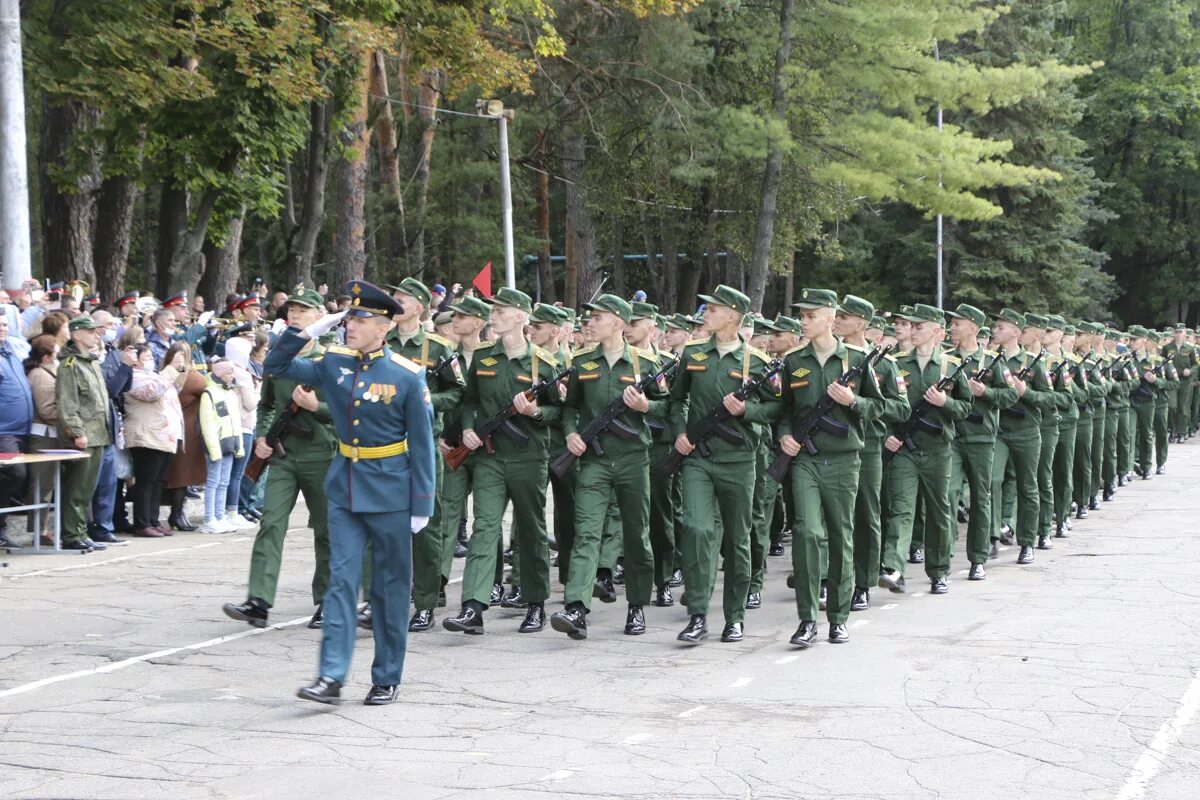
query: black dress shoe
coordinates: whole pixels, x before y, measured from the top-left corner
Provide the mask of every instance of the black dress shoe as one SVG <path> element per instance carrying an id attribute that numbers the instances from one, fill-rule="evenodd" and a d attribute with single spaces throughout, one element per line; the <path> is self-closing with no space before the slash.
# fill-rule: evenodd
<path id="1" fill-rule="evenodd" d="M 369 602 L 363 604 L 358 611 L 356 617 L 358 627 L 367 630 L 373 630 L 373 612 Z"/>
<path id="2" fill-rule="evenodd" d="M 1033 548 L 1029 546 L 1021 546 L 1019 553 L 1017 563 L 1021 565 L 1026 565 L 1034 563 L 1034 555 Z"/>
<path id="3" fill-rule="evenodd" d="M 817 636 L 817 626 L 815 621 L 802 621 L 796 631 L 790 639 L 790 644 L 806 649 L 814 644 Z"/>
<path id="4" fill-rule="evenodd" d="M 795 589 L 795 578 L 794 574 L 789 574 L 785 581 L 787 588 L 791 589 Z"/>
<path id="5" fill-rule="evenodd" d="M 1038 537 L 1037 549 L 1044 550 L 1049 550 L 1053 549 L 1053 542 L 1049 536 L 1042 535 Z"/>
<path id="6" fill-rule="evenodd" d="M 852 611 L 862 611 L 870 608 L 870 602 L 869 589 L 864 587 L 855 587 L 852 597 L 850 607 Z"/>
<path id="7" fill-rule="evenodd" d="M 393 702 L 397 699 L 398 687 L 394 685 L 389 686 L 377 685 L 373 685 L 364 700 L 363 704 L 372 706 L 389 704 Z"/>
<path id="8" fill-rule="evenodd" d="M 785 553 L 785 548 L 783 544 L 777 542 L 770 545 L 768 552 L 769 556 L 776 557 L 783 556 Z"/>
<path id="9" fill-rule="evenodd" d="M 1126 482 L 1125 476 L 1121 475 L 1123 476 L 1118 476 L 1117 481 L 1117 487 L 1124 487 Z"/>
<path id="10" fill-rule="evenodd" d="M 82 553 L 89 553 L 93 552 L 93 548 L 88 545 L 83 539 L 75 542 L 61 542 L 61 549 L 65 551 L 79 551 Z"/>
<path id="11" fill-rule="evenodd" d="M 682 571 L 677 569 L 673 571 L 668 585 L 673 588 L 676 588 L 683 585 L 683 578 Z"/>
<path id="12" fill-rule="evenodd" d="M 230 618 L 248 623 L 254 627 L 266 628 L 268 620 L 268 608 L 262 601 L 255 598 L 250 598 L 245 603 L 239 604 L 226 603 L 223 607 L 224 613 Z"/>
<path id="13" fill-rule="evenodd" d="M 743 628 L 743 624 L 739 622 L 728 622 L 724 627 L 721 637 L 721 641 L 728 643 L 742 641 L 744 637 Z"/>
<path id="14" fill-rule="evenodd" d="M 646 628 L 643 607 L 639 605 L 632 605 L 628 608 L 626 623 L 624 629 L 625 635 L 640 635 L 645 633 Z"/>
<path id="15" fill-rule="evenodd" d="M 1161 475 L 1165 474 L 1165 465 L 1161 466 L 1157 466 L 1155 473 L 1157 475 Z"/>
<path id="16" fill-rule="evenodd" d="M 429 630 L 433 627 L 434 618 L 431 610 L 420 609 L 416 611 L 412 616 L 407 629 L 411 632 L 419 632 Z"/>
<path id="17" fill-rule="evenodd" d="M 1111 483 L 1104 485 L 1102 496 L 1102 500 L 1106 502 L 1112 501 L 1116 495 L 1115 487 Z"/>
<path id="18" fill-rule="evenodd" d="M 185 497 L 189 499 L 200 499 L 202 496 L 202 494 L 198 487 L 188 486 L 185 490 Z"/>
<path id="19" fill-rule="evenodd" d="M 544 603 L 536 603 L 534 604 L 529 604 L 526 615 L 518 628 L 518 633 L 528 633 L 539 632 L 543 630 L 545 625 Z"/>
<path id="20" fill-rule="evenodd" d="M 761 592 L 752 592 L 748 594 L 745 606 L 746 609 L 758 609 L 762 606 Z"/>
<path id="21" fill-rule="evenodd" d="M 1011 526 L 1006 523 L 1000 527 L 1000 542 L 1005 545 L 1008 546 L 1015 544 L 1015 537 Z"/>
<path id="22" fill-rule="evenodd" d="M 827 586 L 822 582 L 819 592 L 819 610 L 827 610 L 828 597 Z"/>
<path id="23" fill-rule="evenodd" d="M 1056 524 L 1054 536 L 1057 538 L 1069 538 L 1069 533 L 1065 521 L 1061 521 Z"/>
<path id="24" fill-rule="evenodd" d="M 992 540 L 990 546 L 988 555 L 989 559 L 996 559 L 999 555 L 999 544 L 998 540 Z"/>
<path id="25" fill-rule="evenodd" d="M 895 571 L 886 569 L 880 573 L 878 584 L 880 588 L 885 588 L 894 593 L 904 593 L 906 589 L 904 578 Z"/>
<path id="26" fill-rule="evenodd" d="M 1076 513 L 1076 519 L 1082 520 L 1088 518 L 1089 513 L 1086 507 L 1080 506 Z"/>
<path id="27" fill-rule="evenodd" d="M 168 524 L 172 529 L 184 532 L 189 532 L 197 530 L 197 526 L 191 523 L 185 515 L 170 515 L 168 518 Z"/>
<path id="28" fill-rule="evenodd" d="M 298 689 L 297 696 L 301 698 L 325 704 L 335 704 L 340 703 L 340 692 L 341 684 L 334 679 L 321 676 L 312 685 Z"/>
<path id="29" fill-rule="evenodd" d="M 986 580 L 986 571 L 983 564 L 976 563 L 972 563 L 969 571 L 968 580 L 975 581 Z"/>
<path id="30" fill-rule="evenodd" d="M 598 598 L 605 603 L 614 603 L 617 599 L 617 594 L 610 574 L 604 573 L 597 576 L 594 583 L 593 592 L 593 597 Z"/>
<path id="31" fill-rule="evenodd" d="M 1094 494 L 1090 499 L 1088 505 L 1088 509 L 1092 511 L 1100 510 L 1100 504 L 1096 496 Z"/>
<path id="32" fill-rule="evenodd" d="M 552 614 L 550 620 L 551 627 L 556 631 L 567 634 L 570 639 L 579 641 L 587 639 L 587 623 L 586 619 L 587 611 L 581 603 L 572 603 L 562 611 Z"/>
<path id="33" fill-rule="evenodd" d="M 845 623 L 839 623 L 830 625 L 827 639 L 831 643 L 838 644 L 848 642 L 849 638 Z"/>
<path id="34" fill-rule="evenodd" d="M 625 583 L 623 565 L 619 563 L 613 567 L 611 580 L 614 585 L 624 585 Z"/>
<path id="35" fill-rule="evenodd" d="M 307 626 L 310 629 L 321 629 L 323 626 L 323 604 L 319 604 L 316 609 Z"/>
<path id="36" fill-rule="evenodd" d="M 957 519 L 959 523 L 965 524 L 969 522 L 969 514 L 968 509 L 964 505 L 960 503 L 957 512 Z"/>
<path id="37" fill-rule="evenodd" d="M 441 608 L 445 608 L 448 602 L 447 595 L 445 590 L 445 586 L 444 582 L 442 586 L 439 590 L 436 607 Z"/>
<path id="38" fill-rule="evenodd" d="M 457 616 L 444 618 L 442 624 L 443 628 L 449 631 L 458 632 L 474 635 L 480 635 L 484 634 L 483 609 L 476 603 L 470 602 L 465 605 Z"/>
<path id="39" fill-rule="evenodd" d="M 498 605 L 501 601 L 503 599 L 504 593 L 503 585 L 500 583 L 494 583 L 489 598 L 489 605 Z"/>
<path id="40" fill-rule="evenodd" d="M 909 563 L 914 564 L 922 564 L 925 560 L 923 549 L 922 547 L 918 547 L 909 552 Z"/>
<path id="41" fill-rule="evenodd" d="M 513 552 L 512 547 L 509 547 L 503 551 L 503 562 L 508 564 L 512 564 L 513 560 Z"/>
<path id="42" fill-rule="evenodd" d="M 688 624 L 677 636 L 677 640 L 691 644 L 697 644 L 708 637 L 708 629 L 706 623 L 706 616 L 701 614 L 692 615 Z"/>
<path id="43" fill-rule="evenodd" d="M 108 545 L 97 542 L 89 538 L 85 538 L 83 541 L 90 549 L 98 551 L 103 551 L 107 549 Z"/>
<path id="44" fill-rule="evenodd" d="M 512 590 L 501 599 L 500 604 L 501 608 L 516 609 L 526 608 L 528 604 L 522 599 L 520 586 L 513 586 Z"/>
<path id="45" fill-rule="evenodd" d="M 107 531 L 96 531 L 89 535 L 90 540 L 101 544 L 115 546 L 128 545 L 128 540 L 116 537 L 114 534 Z"/>
<path id="46" fill-rule="evenodd" d="M 674 605 L 674 601 L 671 589 L 670 584 L 657 588 L 654 604 L 660 607 L 670 607 Z"/>
<path id="47" fill-rule="evenodd" d="M 466 558 L 468 551 L 467 547 L 463 542 L 456 541 L 454 547 L 454 552 L 453 557 L 457 559 Z"/>
<path id="48" fill-rule="evenodd" d="M 930 594 L 937 595 L 946 594 L 949 590 L 947 582 L 944 577 L 931 578 L 931 583 Z"/>

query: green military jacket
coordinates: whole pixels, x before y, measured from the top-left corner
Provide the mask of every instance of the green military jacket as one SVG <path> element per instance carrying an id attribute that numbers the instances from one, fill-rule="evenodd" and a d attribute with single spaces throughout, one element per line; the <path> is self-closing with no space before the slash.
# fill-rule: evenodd
<path id="1" fill-rule="evenodd" d="M 896 358 L 889 354 L 877 362 L 875 368 L 876 381 L 882 397 L 882 407 L 877 418 L 866 422 L 866 443 L 871 446 L 881 446 L 882 441 L 888 436 L 891 428 L 907 419 L 911 412 L 911 407 L 903 381 L 899 376 Z"/>
<path id="2" fill-rule="evenodd" d="M 1017 401 L 1017 392 L 1008 382 L 1004 361 L 996 351 L 987 350 L 980 345 L 972 354 L 956 354 L 967 363 L 967 371 L 973 376 L 987 367 L 988 373 L 982 377 L 985 388 L 983 395 L 976 397 L 972 394 L 972 407 L 967 416 L 955 423 L 956 439 L 966 443 L 985 443 L 994 442 L 998 431 L 1000 409 L 1011 405 Z"/>
<path id="3" fill-rule="evenodd" d="M 528 390 L 536 383 L 551 381 L 559 370 L 559 363 L 552 354 L 526 341 L 522 355 L 512 359 L 507 356 L 501 342 L 483 343 L 474 353 L 467 375 L 462 417 L 463 430 L 473 429 L 510 404 L 518 393 Z M 530 438 L 523 442 L 502 431 L 497 431 L 491 442 L 492 454 L 507 461 L 536 461 L 547 459 L 550 434 L 549 425 L 561 418 L 561 399 L 557 389 L 552 389 L 539 398 L 539 418 L 533 418 L 518 414 L 513 417 L 512 423 Z"/>
<path id="4" fill-rule="evenodd" d="M 783 387 L 783 414 L 778 425 L 777 437 L 801 434 L 795 427 L 827 393 L 828 387 L 851 369 L 863 365 L 867 350 L 839 341 L 836 350 L 821 364 L 811 343 L 793 349 L 784 354 Z M 880 417 L 884 408 L 884 399 L 874 371 L 868 370 L 847 385 L 857 396 L 850 408 L 835 402 L 825 416 L 846 427 L 848 434 L 844 437 L 819 427 L 812 429 L 809 436 L 819 455 L 858 451 L 862 449 L 866 440 L 868 424 Z"/>
<path id="5" fill-rule="evenodd" d="M 289 460 L 307 463 L 330 463 L 337 449 L 338 441 L 326 401 L 321 390 L 310 386 L 316 392 L 319 404 L 315 413 L 300 408 L 293 420 L 299 425 L 312 430 L 311 438 L 291 432 L 283 443 Z M 299 384 L 293 379 L 268 374 L 264 379 L 261 388 L 261 397 L 257 412 L 255 439 L 264 438 L 277 418 L 292 402 L 292 394 Z M 319 342 L 303 357 L 318 361 L 324 358 L 325 348 Z"/>
<path id="6" fill-rule="evenodd" d="M 663 409 L 661 417 L 647 419 L 651 429 L 653 443 L 659 445 L 673 445 L 669 423 L 671 401 L 669 391 L 674 381 L 676 373 L 672 373 L 667 382 L 668 393 L 663 399 Z M 668 366 L 676 362 L 678 358 L 671 350 L 663 350 L 651 345 L 651 350 L 655 355 L 660 368 Z"/>
<path id="7" fill-rule="evenodd" d="M 967 385 L 965 374 L 960 374 L 947 391 L 947 402 L 942 408 L 932 407 L 924 417 L 925 421 L 941 427 L 941 434 L 919 429 L 912 434 L 912 442 L 919 451 L 938 451 L 947 449 L 956 437 L 956 422 L 966 418 L 972 406 L 973 397 Z M 921 404 L 926 391 L 954 372 L 960 363 L 958 358 L 935 349 L 922 370 L 915 350 L 901 352 L 895 357 L 898 377 L 913 409 Z"/>
<path id="8" fill-rule="evenodd" d="M 442 433 L 445 413 L 457 408 L 462 404 L 465 391 L 465 381 L 453 346 L 450 341 L 435 333 L 428 332 L 420 325 L 412 337 L 405 342 L 395 328 L 388 334 L 387 343 L 393 351 L 426 368 L 426 379 L 434 412 L 434 432 L 437 437 Z M 443 363 L 440 369 L 434 369 Z"/>
<path id="9" fill-rule="evenodd" d="M 65 445 L 73 447 L 73 439 L 86 436 L 89 448 L 103 446 L 113 443 L 113 432 L 109 430 L 109 398 L 100 363 L 93 354 L 81 352 L 73 341 L 67 343 L 57 374 L 56 389 L 56 401 L 59 417 L 59 433 Z"/>
<path id="10" fill-rule="evenodd" d="M 745 382 L 762 375 L 770 361 L 766 353 L 753 349 L 742 339 L 733 351 L 723 356 L 718 351 L 715 337 L 689 342 L 684 348 L 671 390 L 670 425 L 672 440 L 703 420 L 729 394 L 740 388 Z M 745 416 L 731 418 L 726 425 L 741 435 L 744 440 L 735 444 L 713 435 L 707 442 L 713 462 L 741 462 L 754 460 L 759 442 L 753 426 L 772 423 L 781 411 L 780 383 L 777 377 L 759 387 L 758 391 L 747 398 Z"/>
<path id="11" fill-rule="evenodd" d="M 1052 413 L 1043 413 L 1042 422 L 1042 430 L 1057 430 L 1065 419 L 1077 419 L 1077 411 L 1071 385 L 1071 368 L 1073 363 L 1067 354 L 1047 354 L 1043 362 L 1049 378 L 1049 387 L 1053 400 Z"/>
<path id="12" fill-rule="evenodd" d="M 1072 352 L 1064 352 L 1063 357 L 1068 363 L 1060 372 L 1054 382 L 1054 389 L 1056 393 L 1062 393 L 1067 401 L 1058 407 L 1060 430 L 1068 429 L 1077 425 L 1080 413 L 1078 405 L 1080 401 L 1086 397 L 1086 391 L 1079 386 L 1077 378 L 1078 366 L 1082 358 Z"/>
<path id="13" fill-rule="evenodd" d="M 1197 379 L 1196 368 L 1200 360 L 1196 350 L 1191 344 L 1186 342 L 1180 347 L 1173 341 L 1163 346 L 1160 351 L 1161 355 L 1172 363 L 1178 375 L 1181 382 L 1190 382 Z M 1184 376 L 1185 369 L 1191 372 L 1189 376 Z"/>
<path id="14" fill-rule="evenodd" d="M 574 351 L 571 360 L 577 371 L 569 377 L 562 415 L 563 435 L 578 433 L 600 414 L 630 386 L 659 368 L 658 355 L 651 351 L 632 347 L 626 344 L 619 359 L 610 367 L 602 349 L 596 344 Z M 652 440 L 649 418 L 663 418 L 667 407 L 666 396 L 668 391 L 665 381 L 647 388 L 646 393 L 650 407 L 644 414 L 626 408 L 617 421 L 637 432 L 633 439 L 607 430 L 599 435 L 598 442 L 608 459 L 645 454 Z M 590 447 L 583 460 L 596 457 L 594 449 Z"/>
<path id="15" fill-rule="evenodd" d="M 1129 395 L 1136 382 L 1132 377 L 1128 366 L 1123 364 L 1122 368 L 1115 368 L 1116 363 L 1120 358 L 1119 354 L 1107 353 L 1103 359 L 1102 373 L 1110 380 L 1107 402 L 1108 408 L 1124 409 L 1129 407 Z"/>
<path id="16" fill-rule="evenodd" d="M 1056 401 L 1049 384 L 1049 373 L 1043 361 L 1026 377 L 1026 393 L 1014 403 L 1000 411 L 1000 431 L 1007 433 L 1040 428 L 1044 414 L 1048 413 L 1053 415 Z M 1037 357 L 1020 347 L 1012 356 L 1005 353 L 1004 363 L 1010 375 L 1014 378 Z M 1023 417 L 1018 409 L 1024 412 Z M 1053 418 L 1058 421 L 1056 414 Z"/>

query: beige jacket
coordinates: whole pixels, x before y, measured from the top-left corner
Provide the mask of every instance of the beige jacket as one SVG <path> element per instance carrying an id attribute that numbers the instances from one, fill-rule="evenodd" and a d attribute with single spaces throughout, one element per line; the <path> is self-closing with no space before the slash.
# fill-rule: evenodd
<path id="1" fill-rule="evenodd" d="M 125 396 L 124 435 L 126 448 L 146 448 L 169 453 L 176 453 L 183 436 L 183 418 L 177 389 L 168 377 L 136 367 L 133 372 L 132 384 Z"/>

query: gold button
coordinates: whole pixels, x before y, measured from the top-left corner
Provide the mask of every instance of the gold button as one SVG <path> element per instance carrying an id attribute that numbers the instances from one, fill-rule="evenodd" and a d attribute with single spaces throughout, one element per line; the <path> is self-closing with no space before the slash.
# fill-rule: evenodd
<path id="1" fill-rule="evenodd" d="M 365 386 L 365 382 L 360 381 L 357 385 L 359 389 Z"/>
<path id="2" fill-rule="evenodd" d="M 355 400 L 354 402 L 354 406 L 356 406 L 356 407 L 361 405 L 361 400 Z"/>
<path id="3" fill-rule="evenodd" d="M 360 420 L 356 419 L 354 419 L 352 424 L 355 426 L 357 426 L 360 424 Z"/>
<path id="4" fill-rule="evenodd" d="M 369 370 L 369 365 L 365 365 L 362 367 L 362 371 L 366 371 Z"/>
<path id="5" fill-rule="evenodd" d="M 353 444 L 357 445 L 360 443 L 360 439 L 356 438 L 355 437 L 352 441 Z"/>

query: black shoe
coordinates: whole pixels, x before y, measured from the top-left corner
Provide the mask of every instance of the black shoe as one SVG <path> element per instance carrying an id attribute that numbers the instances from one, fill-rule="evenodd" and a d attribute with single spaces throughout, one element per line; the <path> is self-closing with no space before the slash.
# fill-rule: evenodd
<path id="1" fill-rule="evenodd" d="M 443 628 L 449 631 L 458 632 L 474 635 L 480 635 L 484 634 L 483 609 L 475 603 L 469 603 L 462 608 L 459 616 L 444 618 L 442 624 Z"/>
<path id="2" fill-rule="evenodd" d="M 323 604 L 319 604 L 316 609 L 307 626 L 310 629 L 321 629 L 323 626 Z"/>
<path id="3" fill-rule="evenodd" d="M 466 545 L 459 541 L 455 541 L 454 550 L 453 558 L 466 558 L 468 553 L 468 549 Z"/>
<path id="4" fill-rule="evenodd" d="M 909 563 L 914 564 L 922 564 L 925 560 L 923 549 L 922 547 L 918 547 L 909 552 Z"/>
<path id="5" fill-rule="evenodd" d="M 870 602 L 869 589 L 864 587 L 855 587 L 852 597 L 850 607 L 852 611 L 862 611 L 870 608 Z"/>
<path id="6" fill-rule="evenodd" d="M 610 575 L 606 573 L 597 575 L 594 583 L 593 592 L 593 597 L 599 599 L 605 603 L 614 603 L 617 599 L 617 594 Z"/>
<path id="7" fill-rule="evenodd" d="M 673 572 L 669 582 L 669 587 L 676 588 L 683 585 L 683 576 L 681 570 L 673 570 Z"/>
<path id="8" fill-rule="evenodd" d="M 772 543 L 769 548 L 768 555 L 775 557 L 783 556 L 785 553 L 785 546 L 781 543 Z"/>
<path id="9" fill-rule="evenodd" d="M 341 684 L 334 679 L 322 676 L 317 679 L 311 686 L 303 687 L 297 691 L 297 697 L 325 704 L 335 704 L 340 703 L 340 692 Z"/>
<path id="10" fill-rule="evenodd" d="M 1155 473 L 1157 475 L 1161 475 L 1165 474 L 1165 465 L 1161 466 L 1157 466 Z"/>
<path id="11" fill-rule="evenodd" d="M 1080 520 L 1088 518 L 1089 513 L 1086 507 L 1080 506 L 1076 514 L 1076 519 Z"/>
<path id="12" fill-rule="evenodd" d="M 503 562 L 511 565 L 513 561 L 513 551 L 511 546 L 503 551 Z"/>
<path id="13" fill-rule="evenodd" d="M 544 603 L 534 603 L 529 605 L 524 619 L 518 628 L 518 633 L 528 633 L 539 632 L 543 630 L 545 625 Z"/>
<path id="14" fill-rule="evenodd" d="M 188 519 L 185 514 L 173 514 L 168 516 L 168 524 L 172 529 L 184 532 L 191 532 L 197 530 L 197 526 L 191 523 Z"/>
<path id="15" fill-rule="evenodd" d="M 814 644 L 817 634 L 817 626 L 815 621 L 802 621 L 796 631 L 790 639 L 790 644 L 806 649 Z"/>
<path id="16" fill-rule="evenodd" d="M 82 542 L 91 549 L 97 551 L 103 551 L 107 549 L 108 545 L 97 542 L 89 538 L 85 538 Z"/>
<path id="17" fill-rule="evenodd" d="M 1115 486 L 1111 483 L 1104 485 L 1102 496 L 1102 501 L 1107 502 L 1112 501 L 1116 495 Z"/>
<path id="18" fill-rule="evenodd" d="M 706 616 L 701 614 L 692 615 L 688 624 L 677 636 L 677 640 L 691 644 L 697 644 L 708 637 L 708 629 L 706 623 Z"/>
<path id="19" fill-rule="evenodd" d="M 957 512 L 957 519 L 959 523 L 965 524 L 969 522 L 969 512 L 965 505 L 960 503 Z"/>
<path id="20" fill-rule="evenodd" d="M 1069 538 L 1069 533 L 1065 521 L 1061 521 L 1056 524 L 1054 536 L 1057 538 Z"/>
<path id="21" fill-rule="evenodd" d="M 1118 476 L 1117 481 L 1117 487 L 1124 487 L 1126 483 L 1125 476 L 1121 475 L 1123 476 Z"/>
<path id="22" fill-rule="evenodd" d="M 931 583 L 930 594 L 937 595 L 946 594 L 949 590 L 947 582 L 944 577 L 931 578 Z"/>
<path id="23" fill-rule="evenodd" d="M 363 604 L 358 610 L 356 617 L 358 627 L 367 630 L 373 630 L 373 612 L 369 602 Z"/>
<path id="24" fill-rule="evenodd" d="M 268 620 L 268 607 L 261 601 L 256 598 L 251 598 L 242 604 L 226 603 L 223 607 L 224 613 L 232 619 L 245 622 L 257 628 L 266 628 Z"/>
<path id="25" fill-rule="evenodd" d="M 526 608 L 528 604 L 522 599 L 520 586 L 513 586 L 512 590 L 501 599 L 500 604 L 501 608 L 516 609 Z"/>
<path id="26" fill-rule="evenodd" d="M 744 637 L 743 630 L 743 624 L 739 622 L 729 622 L 724 627 L 721 637 L 721 641 L 727 643 L 738 642 L 742 641 Z"/>
<path id="27" fill-rule="evenodd" d="M 202 494 L 198 487 L 188 486 L 185 490 L 185 497 L 189 499 L 198 499 L 202 497 Z"/>
<path id="28" fill-rule="evenodd" d="M 848 642 L 849 638 L 845 623 L 830 624 L 827 640 L 831 643 L 838 644 Z"/>
<path id="29" fill-rule="evenodd" d="M 654 604 L 660 607 L 670 607 L 674 605 L 674 601 L 670 586 L 668 583 L 657 589 Z"/>
<path id="30" fill-rule="evenodd" d="M 489 598 L 489 605 L 498 605 L 504 597 L 504 589 L 502 583 L 494 583 Z"/>
<path id="31" fill-rule="evenodd" d="M 93 548 L 84 540 L 80 540 L 78 541 L 61 543 L 61 549 L 65 551 L 79 551 L 85 553 L 89 553 L 93 552 Z"/>
<path id="32" fill-rule="evenodd" d="M 631 605 L 628 610 L 624 633 L 627 635 L 640 635 L 644 633 L 646 629 L 643 607 Z"/>
<path id="33" fill-rule="evenodd" d="M 364 700 L 363 704 L 373 706 L 390 704 L 396 700 L 398 687 L 394 685 L 387 686 L 377 685 L 373 685 Z"/>
<path id="34" fill-rule="evenodd" d="M 795 588 L 795 574 L 789 574 L 785 581 L 787 588 L 791 589 Z"/>
<path id="35" fill-rule="evenodd" d="M 1049 550 L 1053 549 L 1053 542 L 1049 536 L 1042 535 L 1038 537 L 1037 549 L 1044 550 Z"/>
<path id="36" fill-rule="evenodd" d="M 904 578 L 900 574 L 893 570 L 885 570 L 880 574 L 878 584 L 880 588 L 885 588 L 894 593 L 904 593 L 906 590 Z"/>
<path id="37" fill-rule="evenodd" d="M 421 609 L 416 611 L 412 616 L 408 625 L 409 632 L 418 632 L 430 630 L 433 627 L 434 619 L 432 610 Z"/>
<path id="38" fill-rule="evenodd" d="M 1017 563 L 1021 565 L 1026 565 L 1034 563 L 1034 555 L 1033 548 L 1029 546 L 1021 546 L 1019 553 Z"/>
<path id="39" fill-rule="evenodd" d="M 1099 510 L 1100 504 L 1096 496 L 1094 495 L 1089 499 L 1088 508 L 1089 510 L 1094 511 Z"/>
<path id="40" fill-rule="evenodd" d="M 752 592 L 748 594 L 745 606 L 746 609 L 758 609 L 762 606 L 761 592 Z"/>
<path id="41" fill-rule="evenodd" d="M 438 608 L 443 608 L 447 607 L 448 601 L 444 581 L 443 584 L 439 590 L 436 606 Z"/>
<path id="42" fill-rule="evenodd" d="M 548 550 L 556 553 L 560 550 L 556 539 L 552 536 L 547 536 L 547 542 Z"/>
<path id="43" fill-rule="evenodd" d="M 128 540 L 116 537 L 114 534 L 106 531 L 98 531 L 89 535 L 90 540 L 101 544 L 115 546 L 128 545 Z"/>
<path id="44" fill-rule="evenodd" d="M 820 587 L 819 596 L 819 610 L 827 610 L 828 593 L 826 584 L 822 583 Z"/>
<path id="45" fill-rule="evenodd" d="M 1000 542 L 1005 545 L 1008 546 L 1015 544 L 1015 537 L 1012 528 L 1006 523 L 1000 527 Z"/>
<path id="46" fill-rule="evenodd" d="M 587 639 L 587 623 L 586 618 L 587 612 L 581 603 L 573 603 L 562 611 L 557 612 L 551 615 L 550 620 L 551 627 L 556 631 L 567 634 L 570 639 L 579 641 Z"/>
<path id="47" fill-rule="evenodd" d="M 624 585 L 625 583 L 623 565 L 618 563 L 612 570 L 612 581 L 614 585 Z"/>
<path id="48" fill-rule="evenodd" d="M 973 581 L 980 581 L 986 579 L 986 571 L 983 564 L 976 563 L 972 563 L 969 571 L 968 580 Z"/>
<path id="49" fill-rule="evenodd" d="M 992 540 L 989 550 L 989 559 L 996 559 L 999 555 L 999 545 L 998 540 Z"/>
<path id="50" fill-rule="evenodd" d="M 778 538 L 774 540 L 781 544 L 786 544 L 791 542 L 793 537 L 793 529 L 789 528 L 784 528 L 779 533 Z"/>

